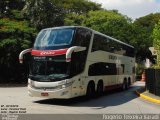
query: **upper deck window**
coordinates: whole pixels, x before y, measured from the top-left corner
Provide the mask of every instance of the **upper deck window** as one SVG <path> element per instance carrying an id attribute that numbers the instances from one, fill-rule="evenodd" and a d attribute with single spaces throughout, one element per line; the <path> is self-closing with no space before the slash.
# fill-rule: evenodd
<path id="1" fill-rule="evenodd" d="M 70 28 L 66 28 L 68 29 L 46 29 L 41 31 L 38 35 L 35 42 L 34 47 L 40 47 L 55 46 L 62 46 L 69 45 L 71 44 L 74 32 L 74 29 Z"/>
<path id="2" fill-rule="evenodd" d="M 98 34 L 94 34 L 94 36 L 92 48 L 92 52 L 102 50 L 100 51 L 104 51 L 112 53 L 121 55 L 125 56 L 134 57 L 134 48 L 133 48 L 129 46 L 116 41 L 111 39 L 108 37 L 103 36 Z"/>

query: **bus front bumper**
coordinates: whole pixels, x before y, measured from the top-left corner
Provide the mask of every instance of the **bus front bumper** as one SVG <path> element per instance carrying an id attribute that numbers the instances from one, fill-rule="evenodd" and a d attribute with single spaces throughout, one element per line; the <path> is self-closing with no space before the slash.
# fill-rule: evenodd
<path id="1" fill-rule="evenodd" d="M 71 98 L 71 86 L 69 87 L 64 88 L 55 90 L 48 90 L 47 88 L 45 89 L 46 88 L 38 89 L 34 88 L 28 85 L 28 92 L 29 96 L 34 97 L 39 97 L 52 98 L 63 99 L 67 99 Z"/>

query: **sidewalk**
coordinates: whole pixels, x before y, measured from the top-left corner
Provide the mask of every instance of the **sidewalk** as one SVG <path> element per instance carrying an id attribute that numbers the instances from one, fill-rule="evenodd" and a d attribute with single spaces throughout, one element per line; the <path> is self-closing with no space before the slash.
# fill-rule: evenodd
<path id="1" fill-rule="evenodd" d="M 151 93 L 148 92 L 150 91 L 146 91 L 145 88 L 146 87 L 142 87 L 134 92 L 140 97 L 151 102 L 155 103 L 160 104 L 160 97 L 155 95 Z"/>

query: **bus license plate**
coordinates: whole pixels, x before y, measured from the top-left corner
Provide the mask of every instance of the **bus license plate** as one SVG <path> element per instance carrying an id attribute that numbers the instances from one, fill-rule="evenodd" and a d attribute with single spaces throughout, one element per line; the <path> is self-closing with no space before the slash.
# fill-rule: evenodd
<path id="1" fill-rule="evenodd" d="M 41 96 L 49 96 L 49 94 L 47 93 L 41 93 Z"/>

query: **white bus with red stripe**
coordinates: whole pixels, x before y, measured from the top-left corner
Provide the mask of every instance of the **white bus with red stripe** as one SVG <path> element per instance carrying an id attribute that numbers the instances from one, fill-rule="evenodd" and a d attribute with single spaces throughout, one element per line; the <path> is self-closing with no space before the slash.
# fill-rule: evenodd
<path id="1" fill-rule="evenodd" d="M 23 63 L 23 55 L 29 52 L 31 53 L 30 67 L 30 71 L 28 81 L 28 92 L 30 96 L 40 97 L 55 98 L 66 99 L 86 95 L 89 97 L 92 97 L 96 95 L 100 95 L 106 90 L 113 88 L 121 87 L 123 89 L 128 89 L 129 85 L 134 82 L 135 74 L 135 68 L 134 47 L 123 42 L 117 40 L 113 38 L 100 33 L 91 29 L 85 27 L 75 26 L 67 26 L 63 27 L 59 27 L 43 29 L 38 35 L 35 41 L 33 48 L 22 51 L 19 56 L 20 63 Z"/>

